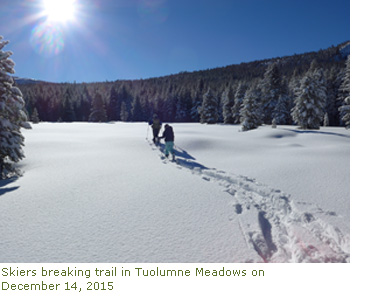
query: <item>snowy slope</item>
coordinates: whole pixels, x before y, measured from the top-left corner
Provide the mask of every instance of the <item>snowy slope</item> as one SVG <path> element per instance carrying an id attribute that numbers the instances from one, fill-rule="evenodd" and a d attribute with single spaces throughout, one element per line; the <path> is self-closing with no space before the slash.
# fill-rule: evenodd
<path id="1" fill-rule="evenodd" d="M 187 124 L 175 124 L 177 164 L 161 158 L 163 147 L 157 147 L 147 140 L 147 125 L 142 123 L 90 124 L 84 123 L 56 124 L 42 123 L 33 126 L 33 130 L 24 132 L 26 139 L 26 156 L 21 165 L 25 175 L 15 181 L 8 181 L 0 183 L 0 193 L 2 205 L 0 219 L 0 262 L 227 262 L 349 262 L 349 132 L 341 128 L 324 128 L 319 131 L 303 132 L 289 126 L 276 129 L 264 127 L 248 132 L 239 132 L 239 126 Z"/>

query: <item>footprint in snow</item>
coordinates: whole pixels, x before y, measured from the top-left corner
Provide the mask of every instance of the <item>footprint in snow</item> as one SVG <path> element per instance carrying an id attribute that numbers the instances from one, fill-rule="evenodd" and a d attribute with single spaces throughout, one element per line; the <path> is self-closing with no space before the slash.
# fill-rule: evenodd
<path id="1" fill-rule="evenodd" d="M 236 196 L 235 195 L 237 191 L 236 190 L 232 188 L 229 188 L 224 191 L 228 193 L 232 196 Z"/>
<path id="2" fill-rule="evenodd" d="M 236 204 L 234 205 L 235 211 L 236 214 L 241 214 L 243 211 L 242 205 L 240 204 Z"/>

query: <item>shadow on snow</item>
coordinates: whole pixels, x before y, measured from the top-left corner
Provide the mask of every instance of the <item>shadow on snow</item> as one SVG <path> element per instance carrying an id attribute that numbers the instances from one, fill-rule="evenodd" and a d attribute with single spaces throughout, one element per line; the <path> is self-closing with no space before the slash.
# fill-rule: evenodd
<path id="1" fill-rule="evenodd" d="M 340 137 L 349 138 L 350 138 L 350 136 L 343 134 L 331 132 L 320 131 L 316 130 L 312 130 L 288 129 L 282 129 L 284 130 L 294 132 L 299 134 L 306 133 L 310 133 L 326 135 L 331 135 Z"/>
<path id="2" fill-rule="evenodd" d="M 5 186 L 14 182 L 19 178 L 16 177 L 12 177 L 12 178 L 1 180 L 0 181 L 0 196 L 1 196 L 9 192 L 11 192 L 16 190 L 20 187 L 19 186 L 15 187 L 5 188 Z"/>
<path id="3" fill-rule="evenodd" d="M 177 164 L 181 166 L 192 170 L 197 168 L 203 170 L 210 169 L 195 161 L 196 159 L 185 150 L 175 145 L 174 149 L 174 153 L 176 157 L 176 160 Z M 164 155 L 165 151 L 165 144 L 159 143 L 157 146 L 161 153 Z"/>

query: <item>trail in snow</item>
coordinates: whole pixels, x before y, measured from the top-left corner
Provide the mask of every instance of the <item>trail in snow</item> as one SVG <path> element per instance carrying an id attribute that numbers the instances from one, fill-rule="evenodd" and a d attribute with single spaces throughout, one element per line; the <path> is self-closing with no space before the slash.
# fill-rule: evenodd
<path id="1" fill-rule="evenodd" d="M 153 151 L 158 151 L 163 163 L 170 164 L 185 171 L 189 171 L 204 180 L 217 184 L 222 187 L 223 192 L 230 194 L 233 198 L 232 208 L 239 223 L 240 230 L 246 242 L 246 247 L 255 251 L 258 255 L 259 261 L 268 262 L 349 262 L 350 258 L 349 249 L 350 242 L 349 235 L 344 235 L 338 228 L 326 223 L 320 219 L 320 213 L 337 217 L 331 212 L 326 212 L 319 207 L 303 212 L 297 209 L 291 196 L 278 189 L 271 188 L 258 182 L 254 179 L 244 176 L 232 174 L 213 168 L 209 168 L 201 164 L 182 148 L 175 148 L 176 164 L 163 157 L 164 144 L 155 145 L 147 140 Z M 246 262 L 259 262 L 254 258 L 246 258 Z"/>

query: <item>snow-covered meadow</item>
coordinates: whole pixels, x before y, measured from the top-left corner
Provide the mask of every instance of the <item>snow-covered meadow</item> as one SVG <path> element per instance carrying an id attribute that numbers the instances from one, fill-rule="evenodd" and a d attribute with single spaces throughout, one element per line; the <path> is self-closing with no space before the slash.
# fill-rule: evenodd
<path id="1" fill-rule="evenodd" d="M 293 126 L 279 126 L 276 130 L 267 125 L 248 132 L 240 132 L 240 126 L 174 123 L 177 164 L 162 158 L 163 146 L 157 147 L 151 143 L 151 133 L 146 123 L 42 123 L 33 125 L 33 130 L 23 130 L 26 141 L 25 152 L 26 158 L 19 164 L 25 175 L 17 180 L 7 180 L 0 183 L 1 208 L 0 217 L 0 262 L 161 262 L 165 263 L 210 262 L 350 262 L 350 131 L 343 128 L 323 127 L 319 130 L 299 130 Z"/>

